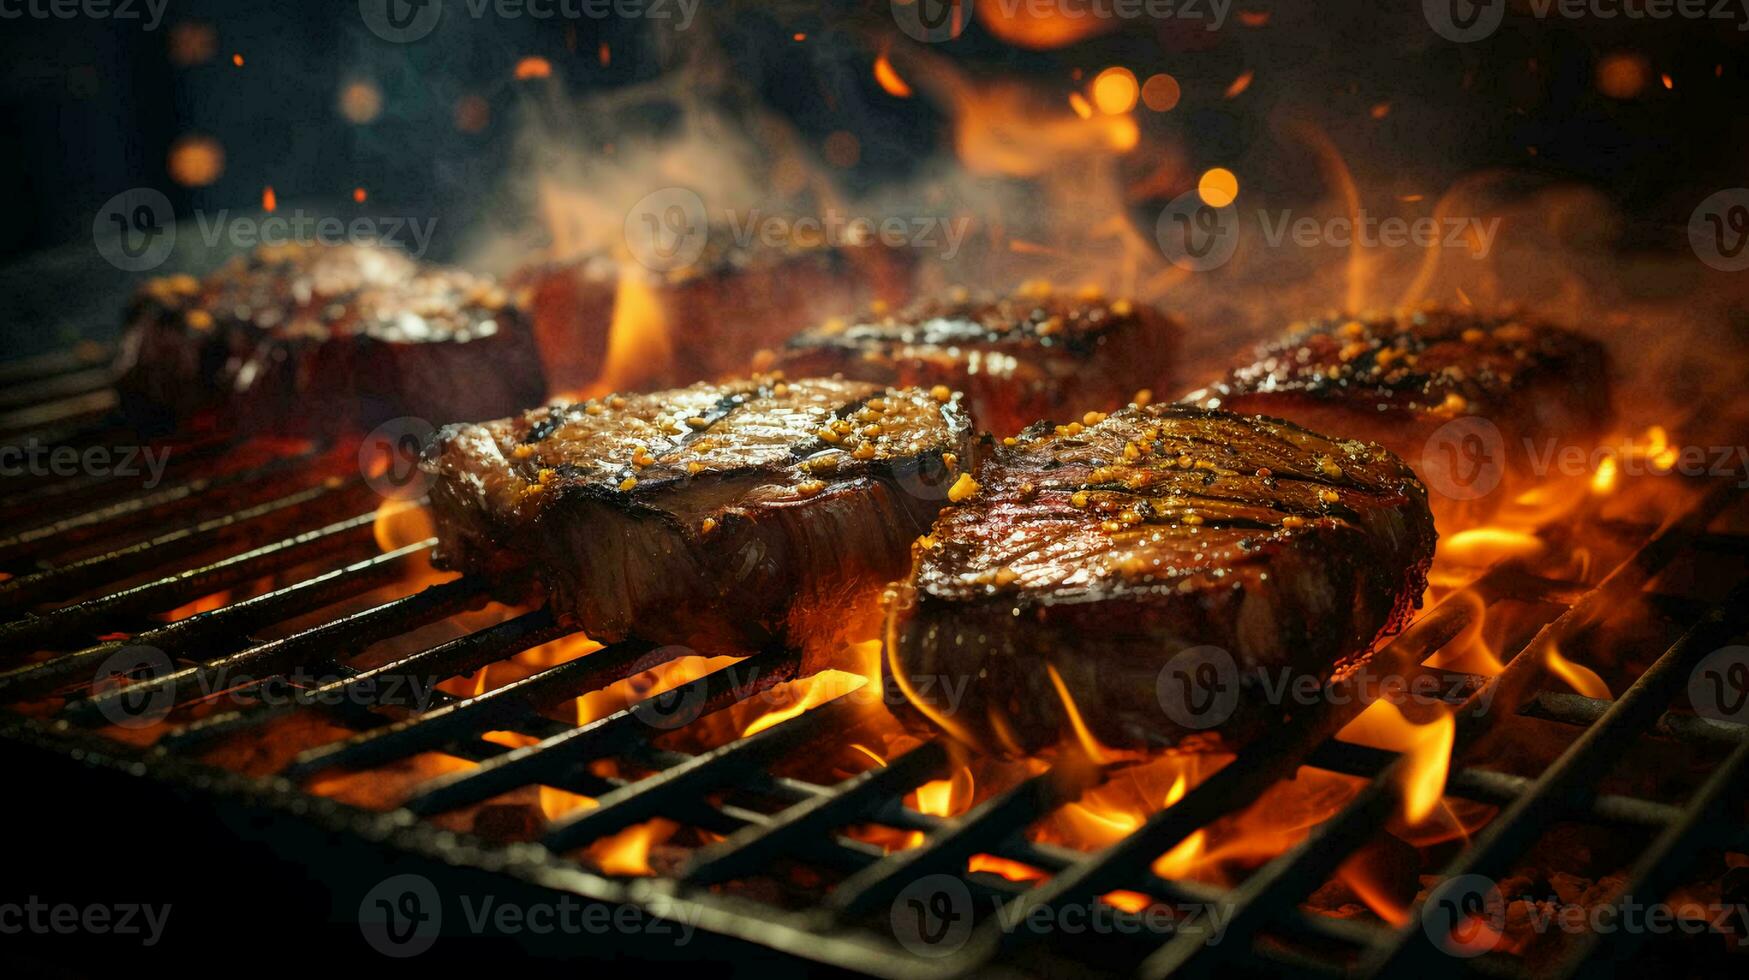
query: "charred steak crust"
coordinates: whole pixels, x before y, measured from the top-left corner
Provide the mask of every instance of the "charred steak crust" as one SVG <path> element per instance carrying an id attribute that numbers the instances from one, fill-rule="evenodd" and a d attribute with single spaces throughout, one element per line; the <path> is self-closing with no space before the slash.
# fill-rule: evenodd
<path id="1" fill-rule="evenodd" d="M 1506 499 L 1531 476 L 1529 445 L 1552 439 L 1588 445 L 1601 436 L 1612 417 L 1608 355 L 1602 345 L 1575 332 L 1522 316 L 1428 308 L 1362 317 L 1332 316 L 1297 325 L 1284 337 L 1256 348 L 1252 360 L 1183 400 L 1200 406 L 1285 418 L 1321 431 L 1332 431 L 1378 442 L 1412 462 L 1438 493 L 1447 489 L 1437 448 L 1428 442 L 1443 425 L 1462 418 L 1482 418 L 1501 432 L 1505 492 L 1491 495 Z"/>
<path id="2" fill-rule="evenodd" d="M 434 424 L 506 414 L 545 396 L 544 378 L 528 323 L 493 281 L 459 270 L 422 266 L 387 247 L 294 245 L 266 246 L 232 260 L 204 280 L 181 274 L 151 280 L 137 294 L 129 311 L 119 367 L 123 412 L 144 429 L 237 427 L 268 434 L 312 436 L 367 429 L 398 416 L 416 416 Z"/>
<path id="3" fill-rule="evenodd" d="M 636 637 L 714 652 L 751 649 L 787 635 L 795 618 L 902 575 L 909 544 L 935 517 L 959 468 L 971 466 L 971 424 L 956 398 L 840 380 L 781 381 L 769 377 L 534 409 L 509 419 L 445 428 L 425 454 L 424 467 L 436 477 L 431 496 L 439 524 L 439 565 L 513 580 L 527 569 L 537 593 L 599 641 Z"/>
<path id="4" fill-rule="evenodd" d="M 1093 290 L 1070 295 L 1033 282 L 1006 296 L 974 295 L 962 289 L 916 303 L 895 313 L 876 305 L 852 321 L 830 320 L 793 338 L 768 361 L 793 375 L 820 376 L 834 374 L 882 383 L 926 387 L 943 384 L 966 393 L 971 414 L 997 435 L 1008 435 L 1040 418 L 1076 416 L 1087 410 L 1107 410 L 1126 403 L 1139 391 L 1167 387 L 1179 329 L 1176 323 L 1150 307 L 1124 299 L 1108 300 Z"/>
<path id="5" fill-rule="evenodd" d="M 1360 665 L 1380 638 L 1401 628 L 1420 602 L 1436 539 L 1424 489 L 1400 459 L 1376 445 L 1332 439 L 1284 422 L 1182 406 L 1129 407 L 1088 425 L 1034 426 L 979 464 L 977 494 L 947 510 L 915 548 L 910 576 L 895 588 L 884 641 L 886 681 L 904 693 L 901 718 L 932 723 L 989 750 L 1030 753 L 1068 736 L 1074 723 L 1064 694 L 1095 738 L 1107 746 L 1148 747 L 1179 743 L 1205 726 L 1173 717 L 1158 694 L 1163 670 L 1183 651 L 1212 645 L 1230 657 L 1246 693 L 1230 718 L 1211 728 L 1234 742 L 1285 712 L 1260 696 L 1283 673 L 1326 679 Z"/>

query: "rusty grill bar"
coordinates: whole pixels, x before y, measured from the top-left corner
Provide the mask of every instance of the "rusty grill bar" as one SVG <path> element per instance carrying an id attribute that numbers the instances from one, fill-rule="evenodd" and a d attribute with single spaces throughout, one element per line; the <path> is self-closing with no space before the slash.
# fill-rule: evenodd
<path id="1" fill-rule="evenodd" d="M 1218 945 L 1194 928 L 1127 936 L 1117 958 L 1146 977 L 1228 970 L 1376 976 L 1401 970 L 1524 976 L 1524 965 L 1505 955 L 1459 960 L 1435 950 L 1422 930 L 1425 906 L 1401 929 L 1307 913 L 1298 905 L 1385 822 L 1404 758 L 1331 738 L 1363 706 L 1355 701 L 1299 714 L 1112 846 L 1091 854 L 1025 839 L 1026 828 L 1099 782 L 1096 768 L 1063 762 L 948 819 L 904 807 L 907 793 L 951 770 L 947 744 L 934 740 L 834 786 L 774 775 L 773 765 L 813 739 L 830 738 L 846 706 L 834 700 L 698 755 L 656 747 L 675 702 L 704 717 L 798 675 L 798 655 L 773 648 L 578 728 L 541 711 L 644 671 L 668 655 L 641 643 L 614 644 L 467 698 L 437 693 L 422 711 L 378 682 L 397 677 L 458 678 L 572 632 L 539 609 L 359 671 L 346 662 L 371 644 L 444 619 L 484 598 L 485 584 L 460 577 L 262 642 L 254 634 L 395 581 L 433 545 L 430 539 L 376 554 L 373 498 L 357 475 L 343 476 L 344 448 L 314 447 L 230 473 L 204 472 L 235 445 L 196 443 L 174 461 L 169 486 L 136 494 L 116 480 L 0 481 L 0 510 L 35 526 L 1 540 L 0 704 L 13 705 L 59 693 L 70 699 L 52 718 L 7 711 L 0 721 L 5 739 L 219 797 L 247 798 L 295 819 L 598 902 L 636 905 L 659 917 L 688 912 L 705 930 L 811 960 L 883 976 L 958 975 L 1000 964 L 1036 974 L 1084 970 L 1060 935 L 1006 928 L 987 915 L 964 947 L 943 958 L 918 957 L 894 941 L 885 916 L 896 896 L 922 875 L 956 875 L 975 896 L 1002 900 L 1009 921 L 1125 888 L 1164 902 L 1220 902 L 1231 914 Z M 1620 901 L 1661 899 L 1701 847 L 1749 847 L 1749 829 L 1727 815 L 1749 778 L 1746 730 L 1667 711 L 1681 679 L 1705 652 L 1741 633 L 1749 617 L 1749 584 L 1739 584 L 1722 604 L 1655 595 L 1685 632 L 1614 702 L 1546 690 L 1524 700 L 1519 713 L 1571 727 L 1577 738 L 1535 779 L 1453 764 L 1444 792 L 1503 808 L 1441 874 L 1499 874 L 1555 820 L 1582 820 L 1651 834 Z M 1496 724 L 1484 708 L 1496 694 L 1530 689 L 1542 672 L 1542 653 L 1697 549 L 1749 563 L 1744 540 L 1705 531 L 1740 495 L 1722 482 L 1662 528 L 1613 528 L 1639 545 L 1595 586 L 1540 578 L 1511 563 L 1499 564 L 1422 616 L 1379 655 L 1382 668 L 1439 675 L 1459 693 L 1455 759 Z M 1306 764 L 1370 781 L 1342 810 L 1231 890 L 1154 876 L 1150 861 L 1218 818 L 1238 811 Z M 111 433 L 93 409 L 111 397 L 89 351 L 0 368 L 0 378 L 19 386 L 0 406 L 0 438 L 98 442 Z M 246 673 L 245 694 L 294 669 L 322 670 L 329 679 L 276 704 L 243 702 L 173 729 L 146 751 L 95 735 L 107 705 L 156 693 L 184 704 Z M 595 796 L 600 804 L 553 823 L 539 845 L 502 846 L 440 831 L 426 819 L 533 783 Z M 660 815 L 722 835 L 674 875 L 625 879 L 601 875 L 563 852 Z M 1596 787 L 1622 749 L 1648 733 L 1683 744 L 1729 747 L 1728 756 L 1687 800 L 1662 801 L 1600 792 Z M 1548 603 L 1563 610 L 1505 659 L 1506 671 L 1488 679 L 1419 666 L 1470 625 L 1474 598 L 1484 610 L 1506 598 Z M 374 767 L 435 750 L 479 765 L 421 785 L 400 809 L 378 814 L 305 792 L 297 782 L 333 769 Z M 198 762 L 201 749 L 299 712 L 317 712 L 353 734 L 304 752 L 275 777 L 251 778 Z M 846 876 L 802 911 L 786 911 L 717 887 L 788 861 L 812 862 Z M 102 692 L 88 689 L 97 667 L 128 645 L 149 645 L 177 659 L 174 672 Z M 316 568 L 274 589 L 166 624 L 149 617 L 224 588 Z M 1637 937 L 1586 935 L 1554 971 L 1568 977 L 1628 952 Z M 888 854 L 841 831 L 866 822 L 924 833 L 922 845 Z M 1033 884 L 965 870 L 978 853 L 1024 863 L 1050 876 Z M 611 755 L 633 760 L 652 774 L 633 781 L 592 775 L 588 762 Z M 514 749 L 482 737 L 510 730 L 534 741 Z M 126 540 L 108 551 L 92 547 L 114 533 Z"/>

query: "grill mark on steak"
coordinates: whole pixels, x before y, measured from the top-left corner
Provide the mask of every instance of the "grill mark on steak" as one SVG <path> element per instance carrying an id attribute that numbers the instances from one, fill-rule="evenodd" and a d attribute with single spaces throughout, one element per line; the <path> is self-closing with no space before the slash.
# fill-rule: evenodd
<path id="1" fill-rule="evenodd" d="M 780 351 L 761 353 L 755 363 L 800 376 L 836 375 L 881 383 L 929 388 L 939 384 L 965 393 L 972 412 L 990 431 L 1007 435 L 1042 417 L 1055 417 L 1120 406 L 1141 390 L 1163 389 L 1169 384 L 1178 326 L 1151 308 L 1122 299 L 1108 300 L 1096 292 L 1065 293 L 1036 282 L 1008 295 L 977 294 L 961 289 L 919 301 L 897 312 L 875 305 L 851 320 L 833 319 L 793 337 Z"/>
<path id="2" fill-rule="evenodd" d="M 945 495 L 916 484 L 909 471 L 921 465 L 945 466 L 948 456 L 970 465 L 971 425 L 958 404 L 922 392 L 831 380 L 784 381 L 769 377 L 648 394 L 616 395 L 488 423 L 448 427 L 427 451 L 423 466 L 437 477 L 431 493 L 439 528 L 438 564 L 500 579 L 512 590 L 522 569 L 533 571 L 539 597 L 600 640 L 635 636 L 718 652 L 748 650 L 795 633 L 793 626 L 833 601 L 869 593 L 903 571 L 908 543 L 932 521 Z"/>
<path id="3" fill-rule="evenodd" d="M 1481 520 L 1538 480 L 1529 446 L 1553 438 L 1587 447 L 1601 437 L 1612 416 L 1608 355 L 1600 344 L 1575 332 L 1511 313 L 1488 314 L 1429 308 L 1363 317 L 1328 317 L 1297 325 L 1283 337 L 1255 348 L 1249 359 L 1216 382 L 1183 398 L 1189 404 L 1288 419 L 1321 431 L 1334 431 L 1380 443 L 1410 461 L 1435 493 L 1434 503 L 1443 521 L 1470 522 Z M 1465 418 L 1492 443 L 1488 448 L 1498 486 L 1484 490 L 1453 472 L 1442 447 L 1462 434 L 1444 426 Z"/>
<path id="4" fill-rule="evenodd" d="M 134 297 L 118 363 L 123 411 L 142 430 L 229 428 L 273 434 L 326 437 L 366 429 L 398 416 L 417 416 L 433 424 L 499 415 L 538 400 L 546 393 L 543 373 L 527 321 L 492 280 L 459 270 L 423 266 L 388 248 L 355 245 L 325 246 L 264 246 L 231 261 L 202 281 L 183 274 L 150 280 Z"/>
<path id="5" fill-rule="evenodd" d="M 913 554 L 913 567 L 889 608 L 884 671 L 903 690 L 964 690 L 959 704 L 907 703 L 895 709 L 908 722 L 928 721 L 980 746 L 1031 752 L 1052 744 L 1067 732 L 1067 713 L 1045 666 L 1055 668 L 1094 736 L 1108 746 L 1148 747 L 1208 738 L 1169 716 L 1156 697 L 1156 683 L 1175 655 L 1208 644 L 1226 650 L 1250 687 L 1235 715 L 1214 728 L 1226 742 L 1244 742 L 1285 709 L 1262 702 L 1257 674 L 1278 669 L 1323 680 L 1359 666 L 1380 638 L 1400 628 L 1420 601 L 1435 537 L 1424 490 L 1402 461 L 1377 445 L 1324 437 L 1288 423 L 1184 406 L 1129 407 L 1089 425 L 1036 426 L 995 450 L 977 469 L 978 493 L 944 512 Z"/>

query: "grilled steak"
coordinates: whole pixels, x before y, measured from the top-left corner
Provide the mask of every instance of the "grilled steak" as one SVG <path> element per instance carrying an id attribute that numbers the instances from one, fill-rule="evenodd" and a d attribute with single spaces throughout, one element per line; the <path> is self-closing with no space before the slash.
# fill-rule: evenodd
<path id="1" fill-rule="evenodd" d="M 1420 600 L 1436 539 L 1423 488 L 1402 461 L 1376 445 L 1332 439 L 1286 423 L 1182 406 L 1128 407 L 1089 425 L 1034 426 L 987 458 L 977 470 L 978 492 L 945 512 L 914 551 L 913 569 L 889 608 L 884 659 L 887 682 L 905 694 L 901 718 L 926 720 L 987 749 L 1029 753 L 1069 735 L 1079 722 L 1106 746 L 1138 747 L 1176 744 L 1206 728 L 1239 743 L 1286 710 L 1267 701 L 1284 675 L 1322 680 L 1360 665 L 1380 637 L 1400 629 Z M 1173 685 L 1219 668 L 1224 683 L 1243 695 L 1217 715 L 1212 701 L 1188 716 Z M 1212 699 L 1226 688 L 1212 684 L 1203 694 Z"/>
<path id="2" fill-rule="evenodd" d="M 446 428 L 427 451 L 423 466 L 436 477 L 431 496 L 439 527 L 439 564 L 512 582 L 522 570 L 532 570 L 534 591 L 600 641 L 637 637 L 714 652 L 751 649 L 788 634 L 807 614 L 902 574 L 910 541 L 928 527 L 956 479 L 956 468 L 970 465 L 970 424 L 955 398 L 848 381 L 783 381 L 765 378 L 539 408 L 513 418 Z"/>
<path id="3" fill-rule="evenodd" d="M 545 382 L 527 322 L 493 282 L 456 270 L 420 266 L 399 253 L 371 246 L 263 246 L 203 280 L 184 275 L 154 279 L 134 299 L 120 357 L 122 410 L 145 430 L 224 428 L 279 435 L 324 436 L 366 429 L 397 416 L 417 416 L 434 424 L 506 414 L 545 396 Z"/>
<path id="4" fill-rule="evenodd" d="M 663 272 L 599 256 L 532 264 L 509 279 L 518 299 L 531 310 L 554 391 L 586 391 L 611 367 L 609 386 L 643 389 L 717 379 L 746 371 L 748 352 L 778 345 L 797 331 L 828 316 L 845 314 L 873 300 L 900 301 L 908 287 L 911 269 L 905 253 L 882 245 L 738 244 L 728 227 L 712 226 L 703 255 L 685 267 Z M 617 318 L 654 341 L 662 356 L 637 356 L 614 363 L 610 350 L 610 326 Z"/>
<path id="5" fill-rule="evenodd" d="M 1600 344 L 1565 329 L 1516 317 L 1426 309 L 1365 318 L 1330 318 L 1307 323 L 1255 351 L 1253 360 L 1184 400 L 1206 407 L 1284 418 L 1312 428 L 1378 442 L 1411 462 L 1433 491 L 1438 513 L 1473 520 L 1495 509 L 1534 481 L 1531 460 L 1547 451 L 1544 443 L 1591 445 L 1611 419 L 1608 357 Z"/>
<path id="6" fill-rule="evenodd" d="M 764 362 L 797 376 L 838 375 L 881 383 L 930 387 L 939 383 L 965 392 L 971 414 L 992 433 L 1008 435 L 1041 418 L 1077 417 L 1087 410 L 1108 410 L 1126 403 L 1139 391 L 1167 387 L 1178 326 L 1157 312 L 1126 300 L 1107 301 L 1097 294 L 1066 295 L 1036 283 L 1004 297 L 973 297 L 961 289 L 943 298 L 922 301 L 894 315 L 879 306 L 851 322 L 834 320 L 794 337 L 781 352 Z"/>

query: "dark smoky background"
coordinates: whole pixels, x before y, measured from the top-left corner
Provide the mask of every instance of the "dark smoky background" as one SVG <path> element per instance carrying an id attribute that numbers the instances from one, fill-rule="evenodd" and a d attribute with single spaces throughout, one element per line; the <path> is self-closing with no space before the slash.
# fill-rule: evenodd
<path id="1" fill-rule="evenodd" d="M 0 27 L 0 90 L 12 139 L 0 166 L 9 206 L 0 241 L 5 347 L 17 354 L 111 333 L 133 276 L 110 267 L 93 247 L 93 217 L 114 194 L 142 186 L 166 193 L 177 215 L 260 215 L 270 186 L 278 212 L 435 219 L 430 259 L 475 257 L 483 236 L 538 248 L 548 233 L 526 176 L 559 156 L 606 158 L 685 126 L 703 152 L 774 121 L 843 194 L 878 201 L 885 188 L 927 186 L 954 152 L 953 106 L 938 98 L 893 96 L 871 70 L 884 51 L 903 74 L 942 64 L 963 80 L 1015 79 L 1049 99 L 1064 100 L 1109 66 L 1176 79 L 1181 95 L 1170 111 L 1132 110 L 1142 140 L 1118 166 L 1133 224 L 1147 240 L 1157 211 L 1209 167 L 1232 167 L 1248 206 L 1292 208 L 1332 196 L 1328 171 L 1313 153 L 1283 151 L 1285 127 L 1307 126 L 1326 136 L 1367 196 L 1435 199 L 1466 174 L 1507 172 L 1507 195 L 1557 186 L 1587 189 L 1611 219 L 1584 232 L 1614 251 L 1683 252 L 1689 214 L 1711 192 L 1745 184 L 1745 9 L 1707 4 L 1707 18 L 1560 17 L 1516 1 L 1488 39 L 1460 45 L 1436 34 L 1422 2 L 1179 3 L 1177 17 L 1119 17 L 1068 43 L 1031 44 L 1014 22 L 1042 6 L 1032 0 L 984 0 L 955 40 L 926 45 L 899 31 L 890 3 L 644 2 L 639 17 L 582 0 L 537 0 L 531 5 L 444 0 L 435 30 L 413 43 L 390 43 L 368 29 L 363 4 L 185 0 L 82 5 L 8 0 Z M 184 233 L 163 270 L 204 271 L 224 252 Z M 1030 198 L 1025 176 L 1002 175 L 1004 206 L 1017 224 Z M 762 174 L 768 142 L 748 136 L 738 166 Z M 699 128 L 682 103 L 710 102 L 718 128 Z M 1112 9 L 1094 0 L 1060 0 L 1050 10 Z"/>

